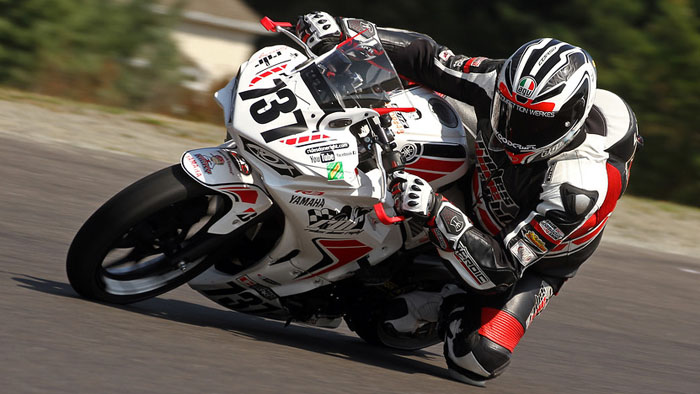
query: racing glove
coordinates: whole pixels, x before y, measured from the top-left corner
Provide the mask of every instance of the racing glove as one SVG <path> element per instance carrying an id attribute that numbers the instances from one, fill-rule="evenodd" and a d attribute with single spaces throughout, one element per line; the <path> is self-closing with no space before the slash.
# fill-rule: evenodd
<path id="1" fill-rule="evenodd" d="M 439 200 L 443 197 L 435 193 L 429 183 L 421 178 L 409 173 L 402 171 L 397 171 L 392 174 L 392 180 L 390 184 L 390 189 L 394 199 L 396 212 L 405 216 L 414 218 L 424 224 L 430 221 L 434 216 L 434 210 L 437 208 Z"/>
<path id="2" fill-rule="evenodd" d="M 318 55 L 326 52 L 334 47 L 341 41 L 342 31 L 335 18 L 325 12 L 316 11 L 305 15 L 299 16 L 296 26 L 296 34 L 301 40 L 305 42 L 314 53 Z"/>

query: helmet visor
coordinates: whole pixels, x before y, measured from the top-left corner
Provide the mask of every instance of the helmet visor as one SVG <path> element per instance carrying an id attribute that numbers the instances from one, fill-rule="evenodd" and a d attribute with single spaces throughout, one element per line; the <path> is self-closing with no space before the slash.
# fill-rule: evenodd
<path id="1" fill-rule="evenodd" d="M 533 152 L 550 145 L 567 135 L 583 112 L 585 105 L 578 100 L 573 100 L 576 104 L 563 107 L 560 111 L 556 112 L 541 111 L 515 104 L 498 92 L 494 97 L 491 115 L 491 125 L 495 136 L 505 149 L 515 153 Z"/>

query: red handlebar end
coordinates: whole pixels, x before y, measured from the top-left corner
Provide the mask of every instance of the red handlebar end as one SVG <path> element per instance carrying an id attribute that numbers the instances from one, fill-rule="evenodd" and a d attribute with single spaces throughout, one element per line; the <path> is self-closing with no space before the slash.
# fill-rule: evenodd
<path id="1" fill-rule="evenodd" d="M 402 216 L 390 217 L 387 215 L 384 209 L 383 203 L 380 202 L 374 205 L 374 209 L 378 219 L 385 225 L 389 225 L 397 223 L 405 220 L 405 217 Z"/>
<path id="2" fill-rule="evenodd" d="M 292 27 L 292 24 L 288 22 L 276 22 L 272 21 L 269 17 L 265 16 L 260 21 L 261 25 L 268 31 L 275 32 L 277 27 Z"/>
<path id="3" fill-rule="evenodd" d="M 404 107 L 406 108 L 398 107 L 389 107 L 385 108 L 374 108 L 373 110 L 377 112 L 380 115 L 384 115 L 388 113 L 395 112 L 415 112 L 417 108 L 411 107 Z"/>

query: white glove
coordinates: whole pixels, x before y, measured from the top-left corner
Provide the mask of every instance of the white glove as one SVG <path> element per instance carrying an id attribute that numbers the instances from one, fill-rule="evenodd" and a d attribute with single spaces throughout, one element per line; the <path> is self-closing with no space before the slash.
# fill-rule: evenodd
<path id="1" fill-rule="evenodd" d="M 319 54 L 331 49 L 340 42 L 341 30 L 336 20 L 332 16 L 325 12 L 313 12 L 299 17 L 296 26 L 296 33 L 299 38 L 307 44 L 314 53 Z"/>
<path id="2" fill-rule="evenodd" d="M 392 180 L 390 185 L 390 189 L 395 202 L 395 208 L 398 214 L 403 214 L 410 217 L 414 217 L 428 221 L 435 215 L 433 211 L 439 201 L 437 196 L 428 182 L 417 176 L 403 171 L 396 171 L 392 176 Z"/>

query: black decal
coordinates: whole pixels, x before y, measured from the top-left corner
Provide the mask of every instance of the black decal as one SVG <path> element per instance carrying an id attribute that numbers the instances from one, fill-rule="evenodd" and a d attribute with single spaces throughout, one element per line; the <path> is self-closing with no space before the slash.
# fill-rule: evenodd
<path id="1" fill-rule="evenodd" d="M 238 219 L 242 222 L 246 222 L 251 219 L 257 215 L 257 213 L 253 211 L 254 212 L 245 212 L 236 215 Z"/>
<path id="2" fill-rule="evenodd" d="M 292 113 L 295 117 L 296 123 L 272 129 L 262 132 L 261 135 L 265 142 L 270 142 L 275 140 L 304 132 L 308 130 L 307 124 L 304 118 L 303 114 L 301 110 L 297 110 Z"/>
<path id="3" fill-rule="evenodd" d="M 263 99 L 252 104 L 250 108 L 250 114 L 257 123 L 264 124 L 271 122 L 279 117 L 280 113 L 288 113 L 294 111 L 297 105 L 297 101 L 293 92 L 289 89 L 285 88 L 276 92 L 277 96 L 281 101 L 274 100 L 269 103 L 269 109 L 268 106 L 267 100 Z"/>
<path id="4" fill-rule="evenodd" d="M 306 230 L 312 232 L 331 234 L 355 234 L 361 232 L 365 222 L 365 215 L 371 210 L 358 207 L 353 208 L 349 206 L 345 206 L 339 211 L 332 209 L 312 209 L 308 211 L 309 219 L 309 226 Z"/>
<path id="5" fill-rule="evenodd" d="M 301 250 L 295 249 L 283 257 L 274 262 L 269 264 L 270 266 L 286 262 L 297 256 Z M 270 283 L 268 278 L 263 278 L 266 282 Z M 274 282 L 276 283 L 271 283 L 274 284 L 279 285 L 279 283 Z"/>
<path id="6" fill-rule="evenodd" d="M 252 154 L 254 157 L 273 168 L 279 174 L 293 177 L 300 176 L 301 172 L 295 168 L 292 164 L 287 162 L 275 154 L 243 138 L 244 149 Z"/>
<path id="7" fill-rule="evenodd" d="M 246 91 L 239 93 L 242 100 L 247 100 L 262 97 L 266 95 L 274 93 L 287 85 L 284 82 L 278 79 L 274 79 L 275 86 L 271 88 L 254 89 Z"/>
<path id="8" fill-rule="evenodd" d="M 422 155 L 425 156 L 437 157 L 450 158 L 459 158 L 463 159 L 466 158 L 466 152 L 463 146 L 457 144 L 435 143 L 428 143 L 422 144 L 423 150 Z"/>
<path id="9" fill-rule="evenodd" d="M 322 146 L 318 147 L 309 148 L 305 150 L 306 155 L 307 154 L 313 154 L 317 153 L 330 151 L 338 149 L 344 149 L 349 147 L 349 143 L 334 143 L 336 144 Z"/>
<path id="10" fill-rule="evenodd" d="M 302 197 L 302 196 L 293 195 L 289 202 L 292 204 L 311 207 L 318 208 L 322 208 L 325 204 L 325 199 L 321 198 Z"/>

